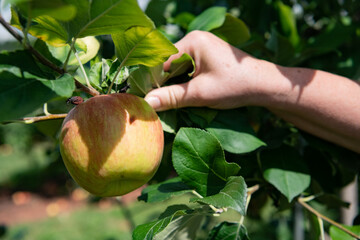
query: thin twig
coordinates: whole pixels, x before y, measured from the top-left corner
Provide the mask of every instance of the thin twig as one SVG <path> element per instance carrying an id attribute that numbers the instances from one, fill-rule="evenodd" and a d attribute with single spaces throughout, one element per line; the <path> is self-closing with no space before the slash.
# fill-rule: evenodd
<path id="1" fill-rule="evenodd" d="M 120 65 L 110 85 L 108 89 L 107 94 L 110 94 L 111 92 L 111 90 L 115 81 L 116 81 L 116 79 L 121 71 L 122 67 L 124 66 L 125 60 L 123 60 Z"/>
<path id="2" fill-rule="evenodd" d="M 48 120 L 61 119 L 65 118 L 68 115 L 66 114 L 52 114 L 50 115 L 43 116 L 31 117 L 27 117 L 23 119 L 23 122 L 27 123 L 25 124 L 30 124 L 36 122 Z"/>
<path id="3" fill-rule="evenodd" d="M 43 56 L 41 53 L 36 50 L 30 45 L 26 43 L 24 43 L 24 47 L 34 55 L 42 64 L 47 66 L 51 68 L 60 74 L 64 74 L 65 72 L 64 70 L 60 68 L 56 65 Z M 23 37 L 18 34 L 2 17 L 1 15 L 0 17 L 0 22 L 12 36 L 14 36 L 19 42 L 23 44 Z"/>
<path id="4" fill-rule="evenodd" d="M 312 213 L 314 214 L 318 217 L 328 222 L 341 230 L 345 232 L 351 236 L 357 239 L 360 239 L 360 236 L 358 236 L 354 233 L 344 227 L 340 224 L 329 218 L 323 215 L 306 203 L 302 198 L 298 198 L 298 202 L 304 207 Z"/>
<path id="5" fill-rule="evenodd" d="M 71 43 L 69 52 L 68 52 L 67 56 L 63 65 L 63 69 L 66 71 L 68 63 L 69 62 L 72 51 L 72 50 L 74 47 L 76 39 L 74 38 Z"/>
<path id="6" fill-rule="evenodd" d="M 27 43 L 25 43 L 24 46 L 26 50 L 27 50 L 39 60 L 39 62 L 48 67 L 60 74 L 63 74 L 67 72 L 63 69 L 59 67 L 46 58 L 39 52 L 30 45 Z M 3 18 L 0 14 L 0 24 L 5 27 L 6 30 L 17 40 L 22 44 L 23 44 L 23 37 L 16 32 Z M 90 89 L 85 86 L 78 81 L 78 80 L 74 78 L 75 83 L 77 87 L 81 89 L 83 91 L 93 96 L 95 96 L 99 95 L 99 92 L 94 89 Z"/>

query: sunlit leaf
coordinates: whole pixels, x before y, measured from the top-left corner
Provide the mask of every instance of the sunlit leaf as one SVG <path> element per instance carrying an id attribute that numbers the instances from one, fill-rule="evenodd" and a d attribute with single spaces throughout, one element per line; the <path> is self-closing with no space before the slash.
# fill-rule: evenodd
<path id="1" fill-rule="evenodd" d="M 221 27 L 212 30 L 211 32 L 231 44 L 235 46 L 238 46 L 246 42 L 250 39 L 250 32 L 248 28 L 245 23 L 241 20 L 227 13 L 225 21 Z"/>
<path id="2" fill-rule="evenodd" d="M 157 30 L 153 28 L 149 27 L 140 27 L 136 26 L 129 29 L 125 31 L 119 31 L 119 33 L 112 35 L 116 49 L 116 54 L 117 56 L 124 66 L 137 65 L 139 64 L 147 66 L 152 67 L 156 66 L 166 61 L 168 57 L 178 52 L 173 44 L 167 39 Z"/>
<path id="3" fill-rule="evenodd" d="M 224 24 L 226 12 L 226 8 L 222 7 L 211 7 L 203 12 L 199 15 L 190 23 L 188 28 L 188 32 L 196 30 L 209 31 L 219 27 Z"/>

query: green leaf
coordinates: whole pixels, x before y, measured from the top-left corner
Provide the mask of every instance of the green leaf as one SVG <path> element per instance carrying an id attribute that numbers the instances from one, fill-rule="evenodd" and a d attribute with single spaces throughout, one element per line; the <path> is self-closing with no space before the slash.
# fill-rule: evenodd
<path id="1" fill-rule="evenodd" d="M 158 220 L 152 222 L 137 226 L 133 232 L 133 240 L 153 239 L 189 239 L 187 237 L 191 237 L 191 239 L 195 239 L 196 230 L 197 230 L 204 216 L 208 215 L 210 214 L 201 209 L 191 210 L 187 206 L 183 205 L 178 205 L 176 206 L 171 206 L 160 216 Z"/>
<path id="2" fill-rule="evenodd" d="M 75 84 L 72 76 L 68 74 L 65 74 L 59 78 L 55 80 L 42 81 L 45 86 L 46 86 L 55 93 L 56 93 L 57 96 L 64 97 L 71 97 L 75 88 Z"/>
<path id="3" fill-rule="evenodd" d="M 283 147 L 278 149 L 264 152 L 261 156 L 261 160 L 263 168 L 263 175 L 265 179 L 269 182 L 284 195 L 286 196 L 289 202 L 291 202 L 293 198 L 302 193 L 310 184 L 311 178 L 307 166 L 301 157 L 296 151 L 296 150 L 289 147 Z"/>
<path id="4" fill-rule="evenodd" d="M 41 16 L 34 19 L 33 20 L 35 24 L 31 25 L 28 31 L 30 34 L 54 46 L 60 47 L 65 45 L 68 39 L 68 34 L 66 30 L 62 24 L 57 20 L 49 16 Z M 10 24 L 19 29 L 22 29 L 17 12 L 11 9 L 12 16 Z"/>
<path id="5" fill-rule="evenodd" d="M 185 29 L 188 29 L 189 24 L 195 19 L 195 15 L 189 12 L 180 12 L 174 19 L 174 23 L 180 26 Z"/>
<path id="6" fill-rule="evenodd" d="M 178 177 L 176 177 L 163 182 L 162 182 L 158 184 L 151 185 L 142 190 L 142 193 L 138 200 L 143 200 L 150 203 L 153 202 L 157 202 L 166 200 L 174 196 L 180 195 L 192 191 L 188 186 L 181 182 L 181 179 Z"/>
<path id="7" fill-rule="evenodd" d="M 300 41 L 300 37 L 299 37 L 296 25 L 296 19 L 294 15 L 291 7 L 286 5 L 281 1 L 277 1 L 276 0 L 275 5 L 278 11 L 280 23 L 281 25 L 282 31 L 286 37 L 288 37 L 289 41 L 291 42 L 292 46 L 296 47 L 299 45 Z"/>
<path id="8" fill-rule="evenodd" d="M 199 15 L 190 23 L 188 28 L 188 32 L 196 30 L 209 31 L 210 31 L 223 25 L 225 18 L 226 12 L 226 8 L 222 7 L 211 7 Z"/>
<path id="9" fill-rule="evenodd" d="M 238 46 L 246 42 L 250 39 L 250 32 L 248 28 L 244 22 L 228 13 L 227 12 L 226 17 L 224 24 L 220 27 L 212 30 L 211 32 L 213 33 L 222 39 L 235 46 Z"/>
<path id="10" fill-rule="evenodd" d="M 243 114 L 238 110 L 226 110 L 224 111 L 219 111 L 216 117 L 206 128 L 206 130 L 213 134 L 220 142 L 222 146 L 225 150 L 229 152 L 238 154 L 250 152 L 255 150 L 262 146 L 266 146 L 266 144 L 256 137 L 254 132 L 251 126 Z"/>
<path id="11" fill-rule="evenodd" d="M 171 65 L 169 70 L 169 74 L 167 78 L 169 79 L 174 77 L 179 76 L 185 73 L 188 73 L 189 76 L 192 76 L 194 74 L 195 70 L 195 63 L 193 59 L 189 54 L 185 53 L 180 56 L 182 57 L 176 59 L 171 62 Z M 192 69 L 191 71 L 189 70 Z"/>
<path id="12" fill-rule="evenodd" d="M 332 225 L 331 227 L 330 225 L 330 236 L 332 240 L 355 240 L 355 238 L 354 238 L 348 234 L 336 227 L 337 226 Z M 358 236 L 360 236 L 360 225 L 354 226 L 349 226 L 343 225 L 344 227 L 354 233 Z"/>
<path id="13" fill-rule="evenodd" d="M 28 73 L 34 76 L 38 76 L 44 78 L 52 77 L 42 71 L 42 69 L 37 65 L 35 60 L 31 54 L 28 51 L 24 50 L 19 50 L 17 51 L 11 52 L 7 52 L 5 51 L 0 53 L 0 69 L 4 68 L 7 69 L 12 68 L 16 69 L 17 75 L 21 77 L 21 73 Z M 0 81 L 3 81 L 2 78 Z"/>
<path id="14" fill-rule="evenodd" d="M 58 20 L 64 21 L 68 21 L 75 17 L 76 13 L 76 7 L 61 0 L 27 0 L 25 1 L 10 1 L 20 10 L 22 14 L 31 18 L 35 18 L 37 17 L 46 15 Z"/>
<path id="15" fill-rule="evenodd" d="M 72 3 L 78 8 L 78 12 L 75 18 L 72 21 L 65 23 L 69 30 L 69 41 L 72 37 L 79 38 L 89 36 L 110 34 L 125 30 L 132 26 L 154 27 L 152 22 L 143 12 L 139 7 L 136 0 L 95 0 L 91 1 L 85 0 L 78 0 Z"/>
<path id="16" fill-rule="evenodd" d="M 129 28 L 125 31 L 118 31 L 118 33 L 112 35 L 116 50 L 116 54 L 123 66 L 128 66 L 141 64 L 146 66 L 153 67 L 163 63 L 167 60 L 167 58 L 173 54 L 177 53 L 177 50 L 173 44 L 157 30 L 153 28 L 149 27 L 143 27 L 137 26 Z"/>
<path id="17" fill-rule="evenodd" d="M 170 222 L 168 226 L 162 231 L 155 236 L 154 240 L 174 239 L 191 240 L 196 239 L 196 235 L 200 228 L 203 221 L 206 216 L 205 214 L 200 214 L 196 212 L 195 212 L 191 214 L 187 214 L 179 217 Z"/>
<path id="18" fill-rule="evenodd" d="M 139 69 L 138 69 L 131 73 L 128 79 L 128 83 L 130 86 L 128 93 L 143 97 L 153 88 L 153 83 L 152 76 L 148 67 L 141 65 L 140 64 Z"/>
<path id="19" fill-rule="evenodd" d="M 274 26 L 272 26 L 271 31 L 271 35 L 269 39 L 266 43 L 266 47 L 270 50 L 274 52 L 275 54 L 273 61 L 280 64 L 289 64 L 294 57 L 295 53 L 295 50 L 289 39 L 284 37 L 285 36 L 280 35 Z"/>
<path id="20" fill-rule="evenodd" d="M 77 50 L 81 63 L 84 64 L 88 62 L 96 56 L 100 48 L 100 44 L 99 41 L 94 37 L 90 36 L 85 38 L 77 39 L 75 45 L 77 49 Z M 70 57 L 69 57 L 67 69 L 76 69 L 79 65 L 78 61 L 75 56 L 69 45 L 65 45 L 60 47 L 58 46 L 53 46 L 49 45 L 49 50 L 53 56 L 59 60 L 63 63 L 65 62 L 67 58 L 70 51 L 71 51 Z"/>
<path id="21" fill-rule="evenodd" d="M 244 216 L 246 213 L 246 209 L 247 187 L 245 181 L 242 176 L 229 177 L 229 178 L 224 188 L 217 194 L 203 198 L 199 198 L 191 200 L 194 201 L 204 203 L 219 208 L 231 208 L 238 212 Z"/>
<path id="22" fill-rule="evenodd" d="M 181 128 L 176 135 L 173 145 L 172 157 L 174 168 L 184 183 L 191 187 L 195 188 L 196 191 L 203 196 L 208 196 L 218 193 L 225 185 L 228 177 L 235 175 L 239 172 L 240 168 L 237 164 L 226 162 L 223 150 L 218 140 L 208 132 L 199 129 L 191 128 Z"/>
<path id="23" fill-rule="evenodd" d="M 0 121 L 11 120 L 17 119 L 25 116 L 40 107 L 46 102 L 51 99 L 58 96 L 71 96 L 75 88 L 74 82 L 71 76 L 65 75 L 59 79 L 55 80 L 47 80 L 39 78 L 27 77 L 20 77 L 11 72 L 4 70 L 0 71 L 0 101 L 5 104 L 0 104 Z"/>
<path id="24" fill-rule="evenodd" d="M 186 113 L 191 121 L 196 124 L 202 128 L 204 128 L 210 124 L 216 116 L 218 112 L 218 110 L 216 110 L 208 108 L 202 107 L 204 108 L 199 107 L 195 108 L 188 108 L 181 110 Z"/>
<path id="25" fill-rule="evenodd" d="M 158 113 L 162 126 L 163 130 L 166 132 L 170 133 L 175 134 L 177 130 L 177 122 L 178 124 L 177 115 L 177 111 L 175 110 L 170 110 L 166 111 L 163 111 Z"/>
<path id="26" fill-rule="evenodd" d="M 61 46 L 72 41 L 73 38 L 81 38 L 89 36 L 93 36 L 110 34 L 125 30 L 133 26 L 140 26 L 154 28 L 154 24 L 143 12 L 139 7 L 136 0 L 95 0 L 91 1 L 87 0 L 77 0 L 70 3 L 77 9 L 76 16 L 70 21 L 64 22 L 47 15 L 34 18 L 33 21 L 36 23 L 29 28 L 29 33 L 55 46 Z M 16 27 L 21 28 L 18 20 L 18 16 L 14 16 L 12 22 Z"/>
<path id="27" fill-rule="evenodd" d="M 211 231 L 209 235 L 208 240 L 250 240 L 249 236 L 248 235 L 247 230 L 244 225 L 239 225 L 239 223 L 223 222 L 218 225 L 214 227 Z"/>

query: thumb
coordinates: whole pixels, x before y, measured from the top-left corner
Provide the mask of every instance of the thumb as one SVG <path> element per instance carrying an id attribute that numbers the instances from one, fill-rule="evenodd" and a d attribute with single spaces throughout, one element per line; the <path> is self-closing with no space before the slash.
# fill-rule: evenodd
<path id="1" fill-rule="evenodd" d="M 145 99 L 149 104 L 151 106 L 157 111 L 162 111 L 170 109 L 186 107 L 187 106 L 195 106 L 195 102 L 194 95 L 191 91 L 190 82 L 181 84 L 168 86 L 152 90 L 146 95 Z"/>

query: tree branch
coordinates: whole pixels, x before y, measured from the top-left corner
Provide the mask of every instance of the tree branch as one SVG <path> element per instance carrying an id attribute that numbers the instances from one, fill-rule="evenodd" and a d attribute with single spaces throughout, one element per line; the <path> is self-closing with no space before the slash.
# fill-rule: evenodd
<path id="1" fill-rule="evenodd" d="M 22 120 L 27 124 L 30 124 L 36 122 L 48 120 L 61 119 L 65 118 L 68 115 L 66 114 L 50 114 L 50 115 L 34 117 L 27 117 Z"/>
<path id="2" fill-rule="evenodd" d="M 309 211 L 315 215 L 319 218 L 320 218 L 328 222 L 341 230 L 345 232 L 351 236 L 357 239 L 360 239 L 360 236 L 358 236 L 354 233 L 344 227 L 340 224 L 329 218 L 323 215 L 306 203 L 304 199 L 300 198 L 298 198 L 298 202 Z"/>
<path id="3" fill-rule="evenodd" d="M 3 17 L 0 14 L 0 24 L 5 27 L 6 30 L 16 39 L 22 44 L 23 44 L 25 49 L 27 50 L 34 56 L 39 60 L 39 62 L 55 71 L 60 74 L 63 74 L 67 72 L 63 69 L 59 67 L 50 61 L 39 52 L 35 49 L 29 44 L 23 42 L 23 37 L 16 32 L 9 24 L 9 23 L 5 21 Z M 94 89 L 90 89 L 84 85 L 80 83 L 77 79 L 74 78 L 75 83 L 77 87 L 81 89 L 83 91 L 93 96 L 95 96 L 99 95 L 99 92 Z"/>

